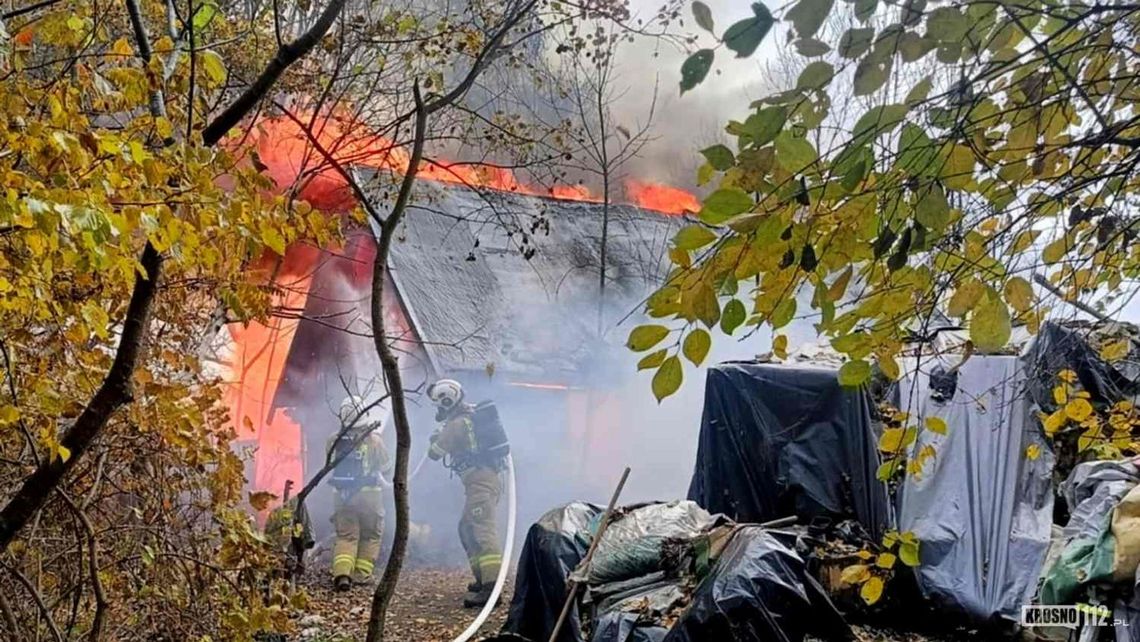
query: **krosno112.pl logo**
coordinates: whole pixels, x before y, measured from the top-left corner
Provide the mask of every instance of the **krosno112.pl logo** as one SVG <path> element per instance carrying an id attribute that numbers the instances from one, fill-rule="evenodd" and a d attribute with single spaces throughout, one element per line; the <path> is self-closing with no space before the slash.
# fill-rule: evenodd
<path id="1" fill-rule="evenodd" d="M 1078 605 L 1023 605 L 1021 616 L 1021 625 L 1027 627 L 1058 627 L 1076 629 L 1084 627 L 1112 626 L 1111 612 L 1107 607 L 1100 605 L 1076 604 Z M 1120 624 L 1127 625 L 1127 621 Z"/>

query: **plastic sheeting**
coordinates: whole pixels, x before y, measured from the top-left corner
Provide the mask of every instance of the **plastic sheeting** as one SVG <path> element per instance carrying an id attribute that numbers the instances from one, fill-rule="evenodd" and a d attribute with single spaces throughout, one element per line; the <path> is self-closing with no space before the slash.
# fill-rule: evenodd
<path id="1" fill-rule="evenodd" d="M 748 526 L 740 529 L 726 548 L 710 574 L 696 589 L 691 604 L 677 623 L 664 638 L 662 642 L 703 642 L 707 641 L 764 642 L 771 640 L 802 640 L 808 633 L 829 640 L 843 640 L 851 637 L 851 632 L 821 586 L 810 575 L 802 558 L 766 530 L 757 526 Z"/>
<path id="2" fill-rule="evenodd" d="M 1047 571 L 1040 593 L 1040 601 L 1045 604 L 1070 604 L 1082 587 L 1092 583 L 1111 580 L 1114 574 L 1115 540 L 1111 530 L 1111 517 L 1117 505 L 1140 481 L 1140 468 L 1130 461 L 1093 461 L 1080 464 L 1072 472 L 1061 489 L 1071 513 L 1069 521 L 1063 529 L 1064 548 L 1059 558 Z"/>
<path id="3" fill-rule="evenodd" d="M 611 582 L 640 576 L 655 571 L 660 567 L 662 554 L 661 545 L 668 539 L 694 539 L 715 522 L 714 517 L 691 501 L 676 501 L 668 503 L 654 504 L 637 508 L 612 521 L 603 535 L 595 551 L 589 570 L 589 582 L 593 584 Z"/>
<path id="4" fill-rule="evenodd" d="M 589 524 L 603 511 L 599 507 L 584 503 L 572 503 L 563 507 L 549 511 L 528 529 L 518 565 L 514 592 L 504 630 L 531 640 L 548 641 L 564 602 L 567 590 L 566 579 L 584 557 L 589 545 Z M 574 604 L 556 642 L 582 642 L 577 606 Z"/>
<path id="5" fill-rule="evenodd" d="M 1021 606 L 1031 599 L 1050 543 L 1053 503 L 1051 485 L 1052 455 L 1035 421 L 1030 421 L 1029 405 L 1021 391 L 1024 378 L 1022 362 L 1011 356 L 975 356 L 960 367 L 953 395 L 939 402 L 928 373 L 950 366 L 935 359 L 906 364 L 906 374 L 895 388 L 895 405 L 920 424 L 928 417 L 942 418 L 949 428 L 945 436 L 928 430 L 921 431 L 912 453 L 931 445 L 936 453 L 919 477 L 907 475 L 899 495 L 898 528 L 903 531 L 913 531 L 922 544 L 917 578 L 922 594 L 940 608 L 984 621 L 996 616 L 1018 619 Z M 1038 445 L 1043 453 L 1034 461 L 1023 455 L 1030 444 Z"/>
<path id="6" fill-rule="evenodd" d="M 628 580 L 620 586 L 608 585 L 604 588 L 616 592 L 594 607 L 591 642 L 664 642 L 801 640 L 809 633 L 828 639 L 845 639 L 850 633 L 843 619 L 793 549 L 759 526 L 740 526 L 705 578 L 671 578 L 659 571 L 645 576 L 642 582 Z M 519 565 L 515 593 L 503 631 L 537 641 L 547 640 L 560 611 L 566 591 L 565 578 L 586 553 L 591 525 L 601 510 L 595 506 L 577 503 L 549 512 L 529 530 Z M 559 642 L 583 642 L 576 603 L 559 637 Z M 664 626 L 660 618 L 646 617 L 647 613 L 659 615 L 683 605 L 690 581 L 699 581 L 672 627 Z"/>
<path id="7" fill-rule="evenodd" d="M 852 515 L 874 534 L 879 535 L 890 520 L 886 488 L 875 476 L 879 463 L 871 417 L 871 400 L 864 391 L 841 388 L 834 370 L 751 363 L 726 363 L 709 369 L 697 459 L 688 497 L 711 512 L 722 513 L 740 522 L 763 522 L 795 514 L 805 521 L 821 516 L 840 521 Z"/>

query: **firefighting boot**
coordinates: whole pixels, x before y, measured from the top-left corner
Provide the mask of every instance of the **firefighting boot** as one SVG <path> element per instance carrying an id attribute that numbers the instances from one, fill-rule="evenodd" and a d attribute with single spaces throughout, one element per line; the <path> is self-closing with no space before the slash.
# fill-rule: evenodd
<path id="1" fill-rule="evenodd" d="M 349 591 L 352 587 L 352 579 L 346 575 L 340 575 L 334 578 L 333 584 L 334 590 L 338 592 L 342 592 Z"/>
<path id="2" fill-rule="evenodd" d="M 477 592 L 469 593 L 465 597 L 463 604 L 464 608 L 481 608 L 489 601 L 494 588 L 494 584 L 483 584 Z M 501 596 L 495 603 L 496 608 L 501 604 Z"/>

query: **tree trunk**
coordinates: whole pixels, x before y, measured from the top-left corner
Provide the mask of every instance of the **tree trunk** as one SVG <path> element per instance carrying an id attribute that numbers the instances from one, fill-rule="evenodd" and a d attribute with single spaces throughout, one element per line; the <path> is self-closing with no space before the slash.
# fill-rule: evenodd
<path id="1" fill-rule="evenodd" d="M 383 294 L 388 275 L 388 258 L 393 237 L 406 208 L 422 156 L 426 130 L 427 113 L 417 83 L 413 89 L 416 104 L 414 141 L 409 167 L 402 181 L 399 194 L 391 212 L 383 222 L 373 267 L 373 282 L 370 312 L 374 345 L 380 360 L 388 392 L 391 399 L 396 437 L 395 469 L 392 482 L 396 517 L 393 544 L 382 577 L 373 594 L 366 638 L 366 642 L 378 642 L 383 639 L 387 609 L 399 578 L 407 547 L 409 520 L 408 493 L 408 470 L 411 441 L 411 428 L 407 413 L 399 362 L 389 343 L 384 319 Z"/>

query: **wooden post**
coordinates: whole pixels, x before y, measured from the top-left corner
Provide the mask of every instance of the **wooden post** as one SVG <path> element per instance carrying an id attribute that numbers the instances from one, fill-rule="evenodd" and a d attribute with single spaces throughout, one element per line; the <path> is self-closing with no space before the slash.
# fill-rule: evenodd
<path id="1" fill-rule="evenodd" d="M 578 569 L 588 569 L 592 557 L 604 533 L 607 528 L 615 506 L 630 472 L 628 465 L 624 470 L 622 475 L 599 524 L 598 531 L 594 537 L 585 556 L 579 565 Z M 569 588 L 562 610 L 549 638 L 549 642 L 555 642 L 572 606 L 580 585 L 573 580 L 568 578 Z"/>

